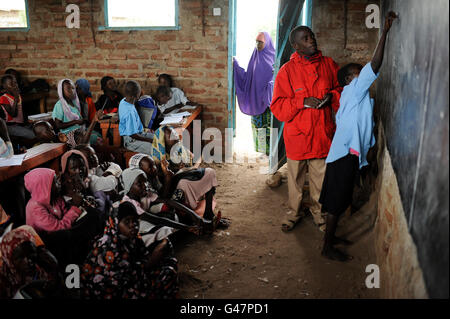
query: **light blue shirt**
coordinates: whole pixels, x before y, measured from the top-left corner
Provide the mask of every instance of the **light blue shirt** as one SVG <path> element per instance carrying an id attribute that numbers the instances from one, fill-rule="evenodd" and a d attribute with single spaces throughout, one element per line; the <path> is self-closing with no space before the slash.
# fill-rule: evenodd
<path id="1" fill-rule="evenodd" d="M 353 79 L 351 83 L 344 87 L 340 99 L 340 106 L 336 116 L 336 131 L 325 163 L 330 163 L 348 155 L 351 148 L 359 153 L 359 167 L 360 169 L 368 164 L 366 158 L 368 151 L 375 143 L 375 138 L 373 134 L 374 121 L 373 120 L 373 99 L 370 98 L 369 89 L 378 76 L 373 71 L 371 63 L 367 63 L 361 71 L 358 77 Z"/>
<path id="2" fill-rule="evenodd" d="M 61 120 L 64 124 L 65 123 L 72 121 L 68 118 L 67 118 L 63 111 L 62 104 L 60 100 L 58 100 L 55 105 L 52 114 L 52 118 Z M 69 133 L 71 131 L 81 128 L 81 126 L 79 125 L 73 125 L 67 128 L 61 129 L 60 130 L 61 132 L 65 134 Z M 78 115 L 81 120 L 83 118 L 82 117 L 79 110 L 75 107 L 69 104 L 68 104 L 72 112 Z M 77 101 L 73 101 L 74 104 Z"/>
<path id="3" fill-rule="evenodd" d="M 119 132 L 120 136 L 130 136 L 135 134 L 139 134 L 143 132 L 143 126 L 140 118 L 136 109 L 135 105 L 129 103 L 125 101 L 125 97 L 120 101 L 118 113 L 119 113 Z"/>

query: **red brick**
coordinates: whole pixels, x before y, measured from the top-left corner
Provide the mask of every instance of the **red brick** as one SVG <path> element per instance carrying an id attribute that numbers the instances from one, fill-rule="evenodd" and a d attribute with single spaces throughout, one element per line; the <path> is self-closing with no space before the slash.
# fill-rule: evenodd
<path id="1" fill-rule="evenodd" d="M 189 78 L 194 77 L 194 78 L 199 77 L 203 77 L 205 73 L 200 71 L 188 70 L 184 71 L 181 71 L 181 76 Z"/>
<path id="2" fill-rule="evenodd" d="M 191 51 L 187 52 L 181 52 L 181 57 L 184 58 L 204 58 L 204 53 L 202 52 L 198 52 Z"/>
<path id="3" fill-rule="evenodd" d="M 57 67 L 57 64 L 52 62 L 40 62 L 40 66 L 43 68 L 53 68 Z"/>
<path id="4" fill-rule="evenodd" d="M 160 48 L 160 47 L 159 43 L 137 43 L 137 47 L 138 49 L 149 50 L 153 51 L 154 50 L 159 50 Z"/>
<path id="5" fill-rule="evenodd" d="M 165 33 L 163 34 L 155 35 L 154 40 L 157 41 L 165 42 L 168 41 L 176 41 L 176 34 L 174 33 Z"/>
<path id="6" fill-rule="evenodd" d="M 126 60 L 126 54 L 124 53 L 112 53 L 110 54 L 109 54 L 108 58 L 112 60 Z"/>
<path id="7" fill-rule="evenodd" d="M 176 43 L 174 44 L 169 44 L 168 47 L 169 49 L 174 50 L 189 50 L 191 49 L 191 45 L 186 43 Z"/>
<path id="8" fill-rule="evenodd" d="M 136 64 L 122 64 L 124 65 L 119 65 L 118 64 L 117 69 L 124 70 L 138 70 L 138 65 Z"/>
<path id="9" fill-rule="evenodd" d="M 128 53 L 127 56 L 128 59 L 148 59 L 149 57 L 147 53 L 143 52 L 140 52 L 136 53 Z"/>
<path id="10" fill-rule="evenodd" d="M 153 54 L 151 57 L 152 60 L 167 60 L 171 58 L 171 55 L 166 53 L 167 54 Z"/>

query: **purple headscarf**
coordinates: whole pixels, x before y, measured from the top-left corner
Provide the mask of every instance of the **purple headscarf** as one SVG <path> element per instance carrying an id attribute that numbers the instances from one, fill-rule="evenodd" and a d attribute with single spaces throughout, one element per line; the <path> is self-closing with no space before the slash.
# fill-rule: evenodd
<path id="1" fill-rule="evenodd" d="M 273 89 L 273 66 L 275 59 L 275 49 L 270 35 L 266 32 L 264 32 L 265 44 L 263 50 L 259 51 L 255 48 L 247 68 L 247 71 L 240 67 L 237 61 L 235 60 L 233 65 L 234 69 L 234 76 L 236 91 L 236 93 L 241 111 L 245 114 L 250 115 L 259 115 L 265 112 L 266 108 L 270 105 L 272 99 Z"/>

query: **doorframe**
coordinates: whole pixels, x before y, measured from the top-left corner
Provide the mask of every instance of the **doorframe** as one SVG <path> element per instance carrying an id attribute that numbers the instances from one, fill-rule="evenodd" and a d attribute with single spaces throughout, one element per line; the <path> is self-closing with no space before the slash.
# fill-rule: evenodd
<path id="1" fill-rule="evenodd" d="M 234 82 L 233 65 L 233 57 L 236 53 L 236 34 L 237 4 L 237 0 L 229 0 L 228 26 L 228 108 L 228 128 L 231 128 L 233 131 L 233 137 L 235 137 L 236 131 L 236 114 L 235 110 L 236 104 L 236 99 Z"/>

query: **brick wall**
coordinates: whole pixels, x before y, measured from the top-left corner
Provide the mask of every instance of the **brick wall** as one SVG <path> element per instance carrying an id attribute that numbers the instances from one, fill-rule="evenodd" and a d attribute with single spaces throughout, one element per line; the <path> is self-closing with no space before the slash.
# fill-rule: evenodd
<path id="1" fill-rule="evenodd" d="M 317 38 L 319 49 L 322 50 L 323 54 L 331 57 L 341 66 L 351 62 L 365 64 L 370 60 L 375 49 L 378 38 L 378 29 L 367 29 L 365 23 L 367 13 L 365 12 L 367 5 L 373 3 L 377 4 L 380 1 L 356 0 L 313 0 L 312 17 L 312 26 Z M 347 3 L 347 11 L 344 4 Z"/>
<path id="2" fill-rule="evenodd" d="M 47 104 L 51 110 L 57 98 L 56 91 L 57 82 L 65 76 L 74 80 L 84 77 L 89 80 L 95 100 L 100 94 L 100 80 L 102 76 L 109 75 L 119 80 L 121 84 L 130 79 L 138 81 L 148 94 L 153 92 L 157 87 L 156 78 L 159 73 L 168 73 L 174 76 L 176 85 L 184 90 L 190 100 L 206 105 L 203 112 L 203 126 L 223 128 L 227 127 L 227 66 L 228 0 L 206 0 L 202 9 L 202 0 L 179 0 L 179 22 L 181 29 L 176 31 L 99 31 L 98 26 L 104 25 L 103 0 L 29 0 L 29 16 L 31 29 L 27 32 L 0 32 L 0 70 L 14 68 L 22 72 L 27 79 L 46 78 L 51 86 L 51 96 Z M 68 3 L 78 4 L 80 8 L 80 29 L 69 29 L 64 25 L 67 14 L 64 9 Z M 213 6 L 222 8 L 222 15 L 217 17 L 212 15 Z M 205 15 L 205 26 L 202 22 L 202 11 Z"/>
<path id="3" fill-rule="evenodd" d="M 401 199 L 396 176 L 392 166 L 390 155 L 384 144 L 384 136 L 382 124 L 381 123 L 377 140 L 379 148 L 378 159 L 379 168 L 380 173 L 378 177 L 376 188 L 378 193 L 378 199 L 377 208 L 378 214 L 375 226 L 375 247 L 377 259 L 377 263 L 380 268 L 380 297 L 385 298 L 427 298 L 428 296 L 423 276 L 422 270 L 419 264 L 417 253 L 417 249 L 409 232 Z"/>

